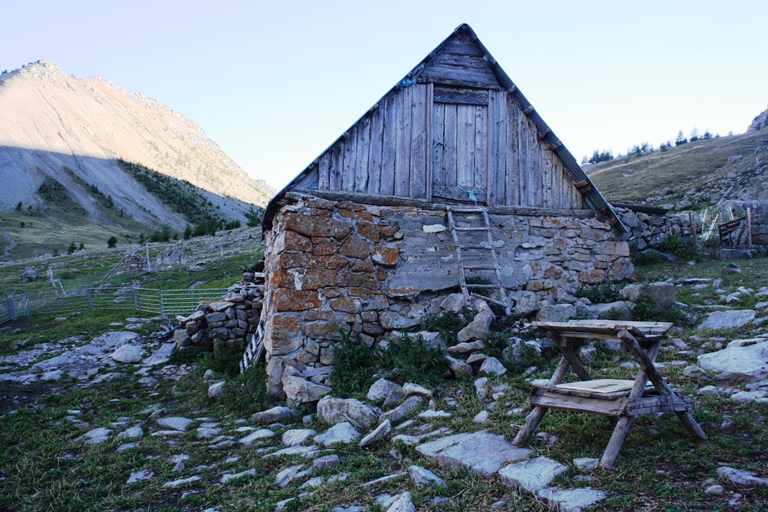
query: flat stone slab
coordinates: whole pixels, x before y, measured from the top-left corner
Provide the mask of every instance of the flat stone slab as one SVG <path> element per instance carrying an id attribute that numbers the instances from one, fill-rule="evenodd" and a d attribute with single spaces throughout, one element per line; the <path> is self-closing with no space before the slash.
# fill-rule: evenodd
<path id="1" fill-rule="evenodd" d="M 175 416 L 176 417 L 166 417 L 158 419 L 157 423 L 161 426 L 179 431 L 185 431 L 188 427 L 193 421 L 193 420 L 187 418 Z"/>
<path id="2" fill-rule="evenodd" d="M 708 314 L 706 318 L 695 328 L 700 329 L 707 328 L 714 329 L 733 328 L 740 327 L 750 322 L 755 318 L 756 312 L 753 310 L 733 310 L 729 311 L 716 311 Z"/>
<path id="3" fill-rule="evenodd" d="M 526 458 L 531 454 L 531 450 L 514 446 L 503 437 L 482 430 L 475 432 L 458 434 L 439 439 L 419 445 L 416 449 L 421 454 L 436 460 L 440 465 L 452 468 L 466 468 L 480 474 L 486 478 L 492 477 L 504 464 Z"/>
<path id="4" fill-rule="evenodd" d="M 499 471 L 499 475 L 505 484 L 511 487 L 520 487 L 530 492 L 534 493 L 548 486 L 556 476 L 567 470 L 567 466 L 546 457 L 541 456 L 534 459 L 511 464 L 503 468 Z"/>
<path id="5" fill-rule="evenodd" d="M 551 506 L 562 512 L 580 512 L 584 509 L 593 505 L 605 499 L 607 495 L 603 491 L 589 487 L 570 489 L 554 488 L 540 489 L 537 494 L 540 499 L 544 500 Z"/>
<path id="6" fill-rule="evenodd" d="M 275 436 L 275 434 L 272 430 L 268 429 L 259 429 L 244 437 L 238 440 L 240 443 L 246 446 L 249 446 L 258 440 L 267 439 Z"/>
<path id="7" fill-rule="evenodd" d="M 360 433 L 348 422 L 343 422 L 335 425 L 322 434 L 318 435 L 314 437 L 314 442 L 322 445 L 326 447 L 330 447 L 339 444 L 351 443 L 360 438 Z"/>
<path id="8" fill-rule="evenodd" d="M 724 466 L 717 469 L 717 473 L 720 478 L 724 480 L 728 480 L 737 485 L 745 487 L 755 487 L 768 485 L 768 479 L 758 477 L 754 472 L 740 470 L 733 468 Z"/>

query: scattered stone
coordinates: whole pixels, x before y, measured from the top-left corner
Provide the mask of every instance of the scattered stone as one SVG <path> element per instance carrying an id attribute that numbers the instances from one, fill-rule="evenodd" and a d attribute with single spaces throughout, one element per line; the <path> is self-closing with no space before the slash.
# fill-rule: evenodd
<path id="1" fill-rule="evenodd" d="M 402 388 L 402 394 L 407 397 L 415 395 L 421 396 L 429 399 L 433 397 L 433 391 L 430 390 L 420 385 L 413 383 L 405 383 Z"/>
<path id="2" fill-rule="evenodd" d="M 284 445 L 289 446 L 301 445 L 310 441 L 313 437 L 317 435 L 316 431 L 312 429 L 292 429 L 283 433 L 281 441 Z"/>
<path id="3" fill-rule="evenodd" d="M 419 466 L 413 465 L 407 469 L 414 487 L 421 488 L 432 486 L 441 487 L 446 485 L 445 481 L 439 477 L 433 472 Z"/>
<path id="4" fill-rule="evenodd" d="M 131 473 L 128 480 L 127 480 L 126 484 L 130 484 L 138 481 L 150 479 L 154 474 L 151 470 L 142 470 Z"/>
<path id="5" fill-rule="evenodd" d="M 253 432 L 247 436 L 240 439 L 239 442 L 245 446 L 251 446 L 255 441 L 265 439 L 272 438 L 275 434 L 273 430 L 267 429 L 260 429 Z"/>
<path id="6" fill-rule="evenodd" d="M 474 386 L 479 400 L 483 401 L 486 397 L 487 391 L 485 387 L 487 385 L 488 379 L 487 377 L 480 377 L 474 381 Z"/>
<path id="7" fill-rule="evenodd" d="M 62 370 L 55 370 L 53 371 L 46 372 L 41 375 L 40 380 L 44 382 L 59 381 L 62 376 Z"/>
<path id="8" fill-rule="evenodd" d="M 127 344 L 122 346 L 112 353 L 110 356 L 115 362 L 122 363 L 138 363 L 142 361 L 142 352 L 141 348 L 135 345 Z"/>
<path id="9" fill-rule="evenodd" d="M 380 378 L 371 386 L 366 396 L 369 401 L 376 403 L 380 403 L 393 398 L 393 394 L 397 401 L 403 392 L 402 386 L 383 378 Z"/>
<path id="10" fill-rule="evenodd" d="M 161 426 L 175 430 L 180 431 L 185 431 L 192 422 L 193 424 L 193 420 L 182 417 L 175 416 L 171 417 L 164 417 L 157 420 L 157 423 Z"/>
<path id="11" fill-rule="evenodd" d="M 740 266 L 734 263 L 729 263 L 725 265 L 721 271 L 721 275 L 733 275 L 742 274 L 742 270 L 741 270 Z M 729 259 L 727 258 L 721 258 L 724 259 Z"/>
<path id="12" fill-rule="evenodd" d="M 313 469 L 317 470 L 321 470 L 325 468 L 329 468 L 340 464 L 340 459 L 338 455 L 334 454 L 317 458 L 312 465 Z"/>
<path id="13" fill-rule="evenodd" d="M 385 437 L 391 432 L 392 428 L 391 422 L 389 420 L 385 420 L 380 424 L 371 432 L 362 439 L 359 444 L 360 448 L 368 446 L 376 442 Z"/>
<path id="14" fill-rule="evenodd" d="M 288 447 L 266 455 L 262 458 L 280 457 L 285 456 L 302 456 L 306 458 L 313 458 L 318 456 L 319 452 L 315 446 L 296 445 L 298 446 Z"/>
<path id="15" fill-rule="evenodd" d="M 206 427 L 202 426 L 197 429 L 197 438 L 211 438 L 217 436 L 221 432 L 221 428 L 217 427 Z"/>
<path id="16" fill-rule="evenodd" d="M 143 429 L 139 426 L 135 426 L 125 430 L 117 435 L 117 439 L 132 439 L 139 438 L 143 436 Z"/>
<path id="17" fill-rule="evenodd" d="M 165 488 L 175 488 L 186 485 L 186 484 L 195 482 L 199 481 L 203 478 L 198 475 L 193 476 L 165 483 L 163 486 Z"/>
<path id="18" fill-rule="evenodd" d="M 542 444 L 546 446 L 551 446 L 555 444 L 558 439 L 558 437 L 552 434 L 543 431 L 537 433 L 536 436 L 537 440 Z"/>
<path id="19" fill-rule="evenodd" d="M 484 350 L 486 347 L 485 343 L 481 340 L 475 340 L 477 341 L 459 343 L 455 345 L 448 348 L 447 351 L 450 353 L 456 353 L 463 354 L 471 352 Z"/>
<path id="20" fill-rule="evenodd" d="M 567 466 L 546 457 L 541 456 L 534 459 L 524 461 L 511 464 L 499 470 L 499 475 L 504 483 L 511 487 L 520 487 L 530 492 L 534 493 L 548 486 L 551 481 L 558 475 L 567 470 Z"/>
<path id="21" fill-rule="evenodd" d="M 283 389 L 289 401 L 304 403 L 317 401 L 322 397 L 333 391 L 330 386 L 315 383 L 295 375 L 289 376 L 283 378 Z"/>
<path id="22" fill-rule="evenodd" d="M 548 503 L 554 508 L 562 512 L 579 512 L 605 499 L 607 495 L 603 491 L 589 487 L 570 489 L 562 489 L 557 487 L 538 490 L 537 496 Z"/>
<path id="23" fill-rule="evenodd" d="M 763 403 L 768 402 L 768 391 L 757 390 L 759 391 L 744 391 L 738 392 L 730 396 L 731 400 L 744 403 L 749 402 L 758 402 Z"/>
<path id="24" fill-rule="evenodd" d="M 393 423 L 400 420 L 419 407 L 424 402 L 424 398 L 417 396 L 410 396 L 399 406 L 383 414 L 379 418 L 379 423 L 388 420 Z"/>
<path id="25" fill-rule="evenodd" d="M 260 424 L 270 424 L 292 419 L 298 416 L 298 413 L 294 410 L 285 406 L 277 406 L 265 411 L 255 413 L 251 416 L 251 420 L 255 423 Z"/>
<path id="26" fill-rule="evenodd" d="M 466 376 L 471 377 L 473 373 L 471 366 L 465 362 L 459 359 L 454 358 L 450 356 L 446 356 L 447 361 L 450 369 L 455 375 L 460 376 Z"/>
<path id="27" fill-rule="evenodd" d="M 593 470 L 597 468 L 601 459 L 593 458 L 588 458 L 577 458 L 573 459 L 574 466 L 580 471 L 584 472 Z"/>
<path id="28" fill-rule="evenodd" d="M 410 493 L 406 491 L 398 496 L 392 504 L 387 508 L 386 512 L 417 512 L 412 500 Z"/>
<path id="29" fill-rule="evenodd" d="M 505 463 L 529 457 L 531 449 L 518 448 L 507 441 L 501 436 L 482 431 L 458 434 L 446 437 L 422 444 L 416 448 L 419 453 L 435 460 L 442 466 L 453 468 L 466 468 L 480 474 L 485 478 L 489 478 L 498 471 Z"/>
<path id="30" fill-rule="evenodd" d="M 219 381 L 211 384 L 208 388 L 208 396 L 212 398 L 216 398 L 222 396 L 225 384 L 225 381 Z"/>
<path id="31" fill-rule="evenodd" d="M 745 487 L 755 487 L 764 485 L 768 485 L 768 479 L 757 477 L 754 472 L 738 470 L 734 468 L 724 466 L 717 469 L 717 474 L 721 479 L 731 481 L 733 484 Z"/>
<path id="32" fill-rule="evenodd" d="M 220 483 L 224 484 L 232 480 L 240 478 L 247 476 L 254 476 L 257 472 L 256 468 L 252 468 L 238 473 L 232 474 L 226 474 L 221 476 Z"/>
<path id="33" fill-rule="evenodd" d="M 288 468 L 284 469 L 277 474 L 275 478 L 275 484 L 282 488 L 286 487 L 292 483 L 303 466 L 304 465 L 295 465 Z"/>
<path id="34" fill-rule="evenodd" d="M 687 365 L 683 371 L 683 376 L 696 379 L 707 379 L 707 372 L 698 366 L 694 365 Z"/>
<path id="35" fill-rule="evenodd" d="M 451 417 L 451 413 L 441 410 L 435 410 L 431 409 L 418 414 L 418 418 L 429 420 L 443 418 L 447 418 Z"/>
<path id="36" fill-rule="evenodd" d="M 108 440 L 110 433 L 111 435 L 112 430 L 104 427 L 100 427 L 91 430 L 83 435 L 79 439 L 84 441 L 86 445 L 87 444 L 92 445 L 99 444 Z"/>
<path id="37" fill-rule="evenodd" d="M 719 495 L 723 493 L 724 492 L 724 488 L 723 486 L 718 484 L 708 486 L 705 490 L 705 494 L 710 494 Z"/>
<path id="38" fill-rule="evenodd" d="M 486 423 L 489 420 L 490 416 L 490 412 L 486 410 L 482 410 L 484 411 L 481 411 L 473 417 L 472 421 L 475 423 L 482 424 Z"/>
<path id="39" fill-rule="evenodd" d="M 116 451 L 119 452 L 138 447 L 140 443 L 136 442 L 132 442 L 130 443 L 126 443 L 122 444 L 118 447 Z"/>
<path id="40" fill-rule="evenodd" d="M 715 329 L 738 328 L 743 326 L 750 322 L 754 319 L 756 314 L 754 310 L 731 310 L 727 311 L 716 311 L 709 313 L 705 319 L 695 329 L 702 329 L 706 328 Z"/>
<path id="41" fill-rule="evenodd" d="M 362 430 L 366 430 L 376 423 L 377 417 L 377 412 L 370 406 L 356 399 L 344 399 L 329 397 L 325 397 L 318 402 L 317 407 L 317 414 L 319 418 L 329 424 L 333 425 L 345 422 L 354 424 L 358 428 Z"/>
<path id="42" fill-rule="evenodd" d="M 350 422 L 343 422 L 335 425 L 329 429 L 324 433 L 314 437 L 314 443 L 329 447 L 344 443 L 351 443 L 360 438 L 360 433 L 354 428 Z"/>
<path id="43" fill-rule="evenodd" d="M 507 371 L 506 367 L 497 359 L 494 357 L 487 357 L 483 362 L 479 370 L 479 374 L 484 374 L 500 376 L 505 374 Z"/>

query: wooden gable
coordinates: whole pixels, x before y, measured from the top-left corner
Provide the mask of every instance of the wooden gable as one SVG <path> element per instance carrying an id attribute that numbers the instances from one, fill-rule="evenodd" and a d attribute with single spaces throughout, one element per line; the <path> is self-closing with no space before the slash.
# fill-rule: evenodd
<path id="1" fill-rule="evenodd" d="M 491 206 L 515 206 L 569 210 L 591 208 L 611 214 L 623 227 L 613 211 L 568 152 L 485 48 L 468 25 L 461 25 L 277 196 L 288 190 L 320 190 L 421 199 L 439 203 L 471 202 Z"/>

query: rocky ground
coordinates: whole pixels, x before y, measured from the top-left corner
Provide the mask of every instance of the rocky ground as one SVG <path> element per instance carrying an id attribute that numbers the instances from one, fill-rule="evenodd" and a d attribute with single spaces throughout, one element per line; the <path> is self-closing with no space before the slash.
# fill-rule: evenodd
<path id="1" fill-rule="evenodd" d="M 5 330 L 0 362 L 0 413 L 4 451 L 0 456 L 0 508 L 11 510 L 385 510 L 390 512 L 413 510 L 605 510 L 764 510 L 768 499 L 768 429 L 764 423 L 768 407 L 768 283 L 762 283 L 763 261 L 742 263 L 742 274 L 720 275 L 722 263 L 649 269 L 645 277 L 655 280 L 668 275 L 680 301 L 698 315 L 697 326 L 674 330 L 658 359 L 665 378 L 697 405 L 695 416 L 710 437 L 705 443 L 692 440 L 674 415 L 642 416 L 634 423 L 614 469 L 595 468 L 613 427 L 600 417 L 568 413 L 548 413 L 534 442 L 519 448 L 510 443 L 529 409 L 527 398 L 531 380 L 550 376 L 554 362 L 539 358 L 523 371 L 513 371 L 487 357 L 479 374 L 429 388 L 380 380 L 355 399 L 323 398 L 315 408 L 293 409 L 281 406 L 254 413 L 260 406 L 240 380 L 225 377 L 214 359 L 174 355 L 155 333 L 165 330 L 160 321 L 134 318 L 106 322 L 101 329 L 35 343 L 35 325 L 21 324 Z M 581 352 L 595 377 L 630 378 L 637 371 L 627 356 L 597 342 Z"/>

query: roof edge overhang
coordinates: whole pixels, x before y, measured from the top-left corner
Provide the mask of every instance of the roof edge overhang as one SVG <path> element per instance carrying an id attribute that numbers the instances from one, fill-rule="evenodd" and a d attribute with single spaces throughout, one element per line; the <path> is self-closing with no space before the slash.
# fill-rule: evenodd
<path id="1" fill-rule="evenodd" d="M 553 132 L 479 39 L 473 29 L 468 24 L 464 23 L 459 26 L 434 49 L 416 66 L 346 130 L 343 134 L 331 143 L 320 155 L 324 154 L 330 149 L 367 115 L 378 107 L 379 103 L 392 92 L 400 89 L 406 84 L 412 83 L 410 79 L 422 70 L 450 38 L 460 31 L 465 30 L 470 34 L 471 38 L 482 50 L 491 70 L 502 88 L 512 95 L 525 115 L 534 122 L 539 133 L 540 140 L 549 145 L 550 149 L 561 159 L 566 173 L 591 209 L 609 217 L 613 225 L 622 233 L 628 232 L 628 228 L 624 225 L 614 208 L 602 195 L 574 157 Z M 292 190 L 294 185 L 310 172 L 318 157 L 272 198 L 265 209 L 262 231 L 272 228 L 271 222 L 276 212 L 278 202 L 282 199 L 287 191 Z"/>

